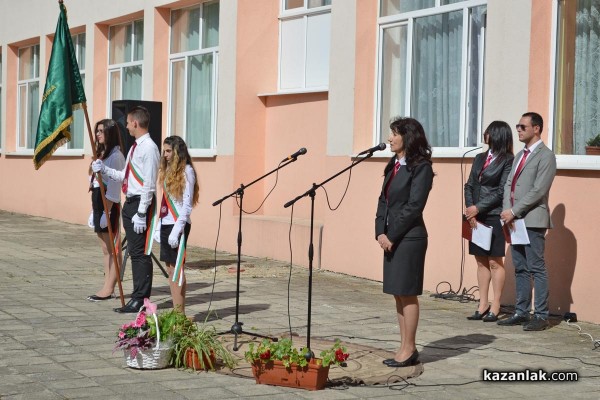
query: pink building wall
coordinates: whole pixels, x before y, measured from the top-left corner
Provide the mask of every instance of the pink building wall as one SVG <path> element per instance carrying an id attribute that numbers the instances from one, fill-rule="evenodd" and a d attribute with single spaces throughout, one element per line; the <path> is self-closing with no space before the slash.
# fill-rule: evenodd
<path id="1" fill-rule="evenodd" d="M 328 156 L 327 148 L 329 95 L 325 92 L 277 95 L 279 2 L 270 0 L 239 0 L 237 4 L 237 20 L 222 23 L 237 24 L 236 49 L 219 49 L 236 53 L 235 111 L 229 115 L 235 122 L 234 154 L 193 158 L 199 176 L 200 204 L 192 214 L 193 225 L 190 244 L 210 248 L 215 244 L 220 209 L 211 203 L 276 167 L 283 157 L 305 146 L 309 152 L 279 172 L 277 187 L 256 214 L 243 216 L 243 254 L 289 261 L 288 234 L 291 208 L 282 208 L 284 204 L 350 164 L 352 156 Z M 550 197 L 554 229 L 548 232 L 546 253 L 551 285 L 551 312 L 561 314 L 567 311 L 577 312 L 579 319 L 600 322 L 596 307 L 598 299 L 595 276 L 597 238 L 600 232 L 592 211 L 600 195 L 600 171 L 562 170 L 558 172 Z M 376 280 L 382 278 L 382 254 L 374 238 L 374 216 L 386 158 L 373 158 L 356 167 L 343 203 L 336 212 L 328 209 L 324 189 L 318 189 L 315 199 L 315 267 Z M 0 183 L 4 189 L 0 198 L 0 209 L 82 224 L 86 222 L 90 207 L 87 185 L 87 173 L 90 157 L 55 157 L 34 173 L 30 156 L 7 155 L 15 145 L 16 91 L 6 84 L 6 133 L 0 160 Z M 477 285 L 475 260 L 467 254 L 461 280 L 462 241 L 459 234 L 462 184 L 460 158 L 434 158 L 435 180 L 425 213 L 429 237 L 424 289 L 434 291 L 440 282 L 448 281 L 455 291 Z M 357 1 L 354 114 L 347 117 L 354 120 L 353 153 L 373 145 L 377 34 L 377 2 Z M 529 64 L 528 107 L 546 116 L 550 101 L 551 8 L 546 0 L 532 0 L 531 54 Z M 163 101 L 163 132 L 167 132 L 168 64 L 168 8 L 157 7 L 154 13 L 153 87 L 148 100 Z M 107 23 L 94 24 L 94 70 L 88 79 L 93 79 L 93 121 L 103 118 L 106 101 Z M 310 200 L 307 196 L 295 203 L 292 242 L 294 264 L 306 266 L 309 234 Z M 235 200 L 223 201 L 219 250 L 236 252 L 238 213 Z M 276 181 L 274 175 L 244 191 L 244 210 L 255 210 Z M 337 205 L 346 187 L 348 173 L 326 185 L 332 206 Z M 507 257 L 507 283 L 501 300 L 506 304 L 514 303 L 514 278 L 511 260 Z M 15 50 L 19 42 L 8 48 L 5 82 L 16 81 Z M 466 159 L 466 172 L 470 170 L 470 159 Z M 439 290 L 449 290 L 448 285 L 441 284 Z"/>

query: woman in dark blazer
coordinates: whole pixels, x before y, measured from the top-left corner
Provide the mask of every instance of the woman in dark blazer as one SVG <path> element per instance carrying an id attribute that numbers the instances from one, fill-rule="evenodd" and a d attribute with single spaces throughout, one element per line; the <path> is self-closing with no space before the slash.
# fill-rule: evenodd
<path id="1" fill-rule="evenodd" d="M 401 346 L 393 358 L 383 360 L 390 367 L 402 367 L 417 364 L 419 355 L 416 346 L 416 333 L 419 317 L 419 305 L 417 296 L 422 294 L 425 257 L 428 242 L 423 213 L 432 185 L 434 175 L 431 164 L 431 149 L 422 126 L 417 120 L 410 118 L 397 118 L 391 121 L 389 139 L 390 149 L 395 155 L 388 163 L 384 171 L 385 177 L 378 203 L 375 225 L 376 235 L 379 244 L 384 251 L 383 292 L 394 296 L 400 330 Z"/>
<path id="2" fill-rule="evenodd" d="M 484 142 L 489 145 L 489 150 L 476 156 L 473 162 L 471 172 L 468 180 L 464 187 L 465 201 L 465 215 L 472 228 L 476 227 L 478 221 L 493 228 L 491 245 L 489 252 L 471 242 L 469 244 L 469 253 L 475 256 L 477 264 L 477 274 L 480 297 L 479 306 L 475 313 L 467 318 L 471 320 L 482 320 L 487 323 L 497 321 L 500 308 L 500 299 L 505 279 L 503 260 L 506 245 L 499 216 L 502 211 L 502 204 L 505 183 L 510 172 L 513 161 L 513 141 L 511 127 L 505 121 L 494 121 L 486 129 L 484 135 Z M 493 287 L 494 297 L 490 308 L 488 298 L 490 280 Z"/>

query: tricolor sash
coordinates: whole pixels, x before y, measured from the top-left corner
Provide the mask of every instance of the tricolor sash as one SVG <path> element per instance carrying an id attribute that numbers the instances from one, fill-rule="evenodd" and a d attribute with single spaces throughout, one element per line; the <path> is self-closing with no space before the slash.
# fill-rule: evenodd
<path id="1" fill-rule="evenodd" d="M 153 196 L 152 201 L 149 207 L 148 206 L 148 211 L 146 217 L 146 222 L 147 226 L 146 233 L 146 237 L 144 253 L 147 255 L 151 255 L 153 240 L 153 234 L 157 224 L 156 201 L 155 196 Z"/>
<path id="2" fill-rule="evenodd" d="M 184 278 L 184 266 L 186 254 L 185 225 L 179 240 L 179 244 L 172 281 L 173 282 L 178 282 L 178 286 L 182 286 Z M 180 215 L 179 214 L 173 199 L 166 189 L 166 181 L 163 185 L 163 198 L 162 198 L 160 214 L 161 218 L 167 215 L 168 211 L 170 211 L 176 223 Z"/>

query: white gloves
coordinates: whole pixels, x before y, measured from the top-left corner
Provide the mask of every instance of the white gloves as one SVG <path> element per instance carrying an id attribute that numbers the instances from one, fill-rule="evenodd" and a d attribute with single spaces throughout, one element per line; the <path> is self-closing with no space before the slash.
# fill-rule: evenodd
<path id="1" fill-rule="evenodd" d="M 146 222 L 146 218 L 145 217 L 141 217 L 136 213 L 132 218 L 133 228 L 134 232 L 138 234 L 140 234 L 144 232 L 147 228 Z"/>
<path id="2" fill-rule="evenodd" d="M 104 173 L 105 167 L 101 159 L 96 159 L 98 160 L 93 161 L 91 165 L 92 171 L 95 173 L 99 172 Z"/>
<path id="3" fill-rule="evenodd" d="M 181 226 L 176 223 L 173 227 L 168 239 L 168 244 L 174 249 L 178 247 L 179 245 L 179 239 L 182 231 Z"/>
<path id="4" fill-rule="evenodd" d="M 93 221 L 94 214 L 93 210 L 92 210 L 89 216 L 88 221 L 88 226 L 93 229 L 94 229 L 94 219 Z"/>
<path id="5" fill-rule="evenodd" d="M 104 211 L 100 219 L 99 224 L 100 228 L 103 228 L 101 229 L 107 228 L 108 225 L 107 221 L 106 214 Z"/>

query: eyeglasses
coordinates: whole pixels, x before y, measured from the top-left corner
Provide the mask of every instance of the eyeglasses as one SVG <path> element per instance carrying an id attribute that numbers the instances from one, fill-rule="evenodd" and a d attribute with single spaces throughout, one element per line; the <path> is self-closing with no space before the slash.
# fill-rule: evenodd
<path id="1" fill-rule="evenodd" d="M 523 131 L 525 130 L 527 126 L 522 124 L 517 124 L 516 127 L 517 130 L 521 130 Z"/>
<path id="2" fill-rule="evenodd" d="M 97 128 L 95 132 L 96 134 L 101 133 L 103 134 L 104 133 L 104 129 Z"/>

